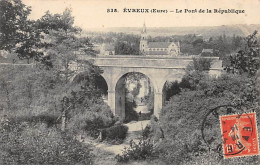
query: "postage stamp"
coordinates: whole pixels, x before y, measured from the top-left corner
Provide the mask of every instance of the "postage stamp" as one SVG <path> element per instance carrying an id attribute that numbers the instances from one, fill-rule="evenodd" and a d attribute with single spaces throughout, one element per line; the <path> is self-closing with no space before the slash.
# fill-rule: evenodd
<path id="1" fill-rule="evenodd" d="M 224 158 L 228 158 L 237 157 L 247 156 L 258 155 L 259 153 L 259 149 L 257 132 L 256 117 L 255 113 L 242 113 L 244 114 L 240 114 L 230 115 L 220 116 L 220 120 L 221 130 L 223 141 L 223 146 Z"/>

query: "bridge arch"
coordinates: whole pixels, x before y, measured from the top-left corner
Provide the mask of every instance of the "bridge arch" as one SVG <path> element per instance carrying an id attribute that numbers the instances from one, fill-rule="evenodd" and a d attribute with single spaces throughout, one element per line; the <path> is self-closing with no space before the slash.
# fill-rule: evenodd
<path id="1" fill-rule="evenodd" d="M 107 86 L 107 93 L 109 89 L 110 88 L 113 86 L 110 86 L 110 84 L 109 80 L 111 79 L 107 78 L 107 76 L 102 73 L 101 75 L 100 73 L 100 78 L 101 78 L 105 79 L 102 81 L 105 82 Z"/>
<path id="2" fill-rule="evenodd" d="M 115 116 L 118 116 L 118 113 L 116 109 L 117 103 L 117 99 L 116 94 L 116 86 L 121 77 L 128 73 L 141 73 L 148 77 L 153 87 L 154 95 L 154 115 L 158 117 L 163 105 L 163 87 L 167 79 L 172 78 L 178 78 L 183 76 L 178 74 L 184 70 L 168 69 L 149 68 L 143 67 L 123 67 L 117 66 L 110 67 L 102 67 L 104 70 L 103 77 L 107 80 L 108 86 L 108 104 L 110 107 Z M 124 116 L 120 116 L 118 117 L 124 118 Z"/>
<path id="3" fill-rule="evenodd" d="M 118 74 L 115 81 L 116 82 L 115 87 L 115 115 L 122 121 L 127 120 L 132 117 L 135 118 L 134 116 L 135 114 L 137 118 L 139 114 L 138 112 L 140 112 L 142 116 L 145 112 L 146 114 L 144 115 L 149 115 L 153 113 L 153 108 L 151 109 L 144 110 L 142 107 L 135 110 L 133 108 L 134 104 L 137 105 L 143 104 L 141 105 L 145 106 L 144 101 L 145 96 L 152 96 L 154 93 L 154 87 L 152 82 L 149 76 L 143 73 L 134 71 L 129 71 L 131 72 L 126 72 Z M 140 90 L 143 92 L 136 93 L 137 95 L 132 94 L 129 92 L 133 91 L 137 84 L 133 86 L 134 85 L 130 85 L 136 82 L 138 82 L 141 86 L 142 87 L 137 90 L 140 91 Z M 132 75 L 133 76 L 128 76 L 128 75 Z"/>
<path id="4" fill-rule="evenodd" d="M 116 74 L 116 77 L 114 79 L 116 82 L 120 80 L 120 78 L 127 74 L 132 73 L 139 73 L 144 75 L 149 78 L 150 82 L 151 80 L 152 85 L 154 88 L 155 89 L 159 89 L 158 84 L 157 84 L 155 79 L 154 78 L 153 74 L 151 72 L 147 71 L 147 69 L 140 68 L 136 69 L 138 68 L 132 69 L 134 68 L 128 68 L 130 69 L 125 69 L 121 71 L 119 72 L 121 73 Z"/>
<path id="5" fill-rule="evenodd" d="M 107 104 L 108 98 L 108 85 L 107 80 L 101 75 L 99 75 L 95 77 L 95 82 L 97 89 L 99 89 L 101 91 L 102 97 L 105 103 L 106 102 Z"/>
<path id="6" fill-rule="evenodd" d="M 95 80 L 91 82 L 93 82 L 95 87 L 100 90 L 101 94 L 102 97 L 105 102 L 107 102 L 108 98 L 108 88 L 109 88 L 107 80 L 101 73 L 100 75 L 98 75 L 94 76 L 94 79 L 89 79 L 90 80 Z M 86 79 L 87 81 L 89 77 L 87 73 L 88 72 L 83 71 L 79 73 L 72 78 L 71 83 L 80 83 L 85 81 Z"/>
<path id="7" fill-rule="evenodd" d="M 165 82 L 162 85 L 161 83 L 162 89 L 161 87 L 162 91 L 162 104 L 164 105 L 166 102 L 167 101 L 169 100 L 167 96 L 168 90 L 170 88 L 166 88 L 170 85 L 176 82 L 179 84 L 181 81 L 185 73 L 185 71 L 181 72 L 180 71 L 177 73 L 173 73 L 166 76 L 163 81 Z M 172 88 L 170 89 L 175 89 L 173 88 Z M 173 92 L 175 92 L 174 90 Z"/>

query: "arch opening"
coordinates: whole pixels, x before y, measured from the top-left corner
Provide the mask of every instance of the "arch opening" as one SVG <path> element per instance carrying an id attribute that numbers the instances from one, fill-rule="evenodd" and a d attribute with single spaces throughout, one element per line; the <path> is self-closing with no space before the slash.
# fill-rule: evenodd
<path id="1" fill-rule="evenodd" d="M 96 89 L 97 89 L 101 92 L 101 96 L 104 101 L 104 102 L 108 103 L 108 86 L 106 80 L 100 75 L 98 76 L 96 76 L 94 81 L 95 83 Z"/>
<path id="2" fill-rule="evenodd" d="M 116 116 L 118 116 L 121 121 L 126 122 L 145 120 L 149 120 L 154 111 L 154 89 L 152 84 L 149 78 L 145 74 L 138 72 L 129 72 L 120 77 L 116 85 L 115 92 L 115 112 Z"/>
<path id="3" fill-rule="evenodd" d="M 96 89 L 104 101 L 105 102 L 107 103 L 108 99 L 108 85 L 106 81 L 102 75 L 98 75 L 92 76 L 90 77 L 87 72 L 81 72 L 73 79 L 72 83 L 76 83 L 82 85 L 80 86 L 84 86 L 86 84 L 90 84 L 96 88 L 92 88 L 95 89 Z"/>
<path id="4" fill-rule="evenodd" d="M 180 93 L 181 91 L 180 81 L 179 83 L 176 79 L 175 81 L 166 81 L 164 84 L 162 92 L 162 102 L 163 106 L 169 101 L 171 97 Z"/>

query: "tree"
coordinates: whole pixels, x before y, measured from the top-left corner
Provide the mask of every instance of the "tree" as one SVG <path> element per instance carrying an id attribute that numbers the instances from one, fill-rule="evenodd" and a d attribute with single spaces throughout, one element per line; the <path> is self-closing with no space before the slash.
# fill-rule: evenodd
<path id="1" fill-rule="evenodd" d="M 180 93 L 181 92 L 181 88 L 179 83 L 177 82 L 179 81 L 169 82 L 167 80 L 164 86 L 164 89 L 163 89 L 165 96 L 165 100 L 168 101 L 171 97 Z"/>
<path id="2" fill-rule="evenodd" d="M 250 35 L 245 38 L 246 44 L 245 49 L 241 49 L 234 55 L 230 55 L 229 58 L 229 65 L 228 65 L 224 68 L 228 71 L 227 72 L 242 74 L 245 73 L 249 75 L 250 76 L 254 76 L 259 68 L 260 64 L 259 52 L 259 48 L 256 35 L 257 35 L 257 31 L 254 31 L 253 34 Z"/>
<path id="3" fill-rule="evenodd" d="M 137 48 L 133 48 L 135 47 L 131 44 L 132 43 L 126 42 L 117 41 L 115 45 L 115 51 L 116 55 L 138 55 L 139 50 Z"/>
<path id="4" fill-rule="evenodd" d="M 118 55 L 139 55 L 139 51 L 140 37 L 135 35 L 131 35 L 120 33 L 121 34 L 117 34 L 113 35 L 118 38 L 117 39 L 115 43 L 115 54 Z"/>
<path id="5" fill-rule="evenodd" d="M 83 54 L 79 52 L 81 50 L 84 54 L 93 55 L 96 53 L 92 50 L 92 44 L 90 43 L 88 38 L 84 38 L 80 36 L 81 29 L 74 26 L 74 19 L 72 15 L 70 9 L 66 9 L 62 14 L 50 14 L 49 10 L 41 19 L 37 20 L 37 26 L 40 31 L 44 34 L 43 38 L 44 42 L 44 47 L 45 53 L 44 57 L 42 57 L 40 61 L 44 63 L 48 68 L 55 68 L 61 77 L 64 77 L 64 81 L 67 83 L 69 80 L 69 78 L 73 76 L 75 71 L 71 69 L 70 64 L 77 64 L 77 58 L 78 54 Z"/>
<path id="6" fill-rule="evenodd" d="M 21 1 L 22 0 L 4 0 L 0 1 L 0 49 L 8 50 L 9 51 L 13 48 L 14 48 L 17 43 L 21 42 L 24 38 L 24 34 L 26 31 L 26 26 L 28 22 L 27 18 L 31 11 L 30 7 L 25 6 Z"/>
<path id="7" fill-rule="evenodd" d="M 15 52 L 17 53 L 19 58 L 22 59 L 27 59 L 27 63 L 29 64 L 31 59 L 33 59 L 37 61 L 39 61 L 43 55 L 43 53 L 41 50 L 42 46 L 41 37 L 41 32 L 37 29 L 35 21 L 27 21 L 27 23 L 25 26 L 25 31 L 23 35 L 22 39 L 16 46 Z"/>
<path id="8" fill-rule="evenodd" d="M 33 58 L 37 59 L 43 55 L 38 49 L 40 45 L 40 33 L 35 26 L 35 22 L 31 20 L 28 20 L 28 16 L 31 12 L 31 8 L 25 5 L 19 0 L 4 0 L 0 2 L 0 49 L 6 50 L 10 52 L 13 51 L 17 53 L 20 59 L 27 59 L 29 64 L 29 60 Z"/>
<path id="9" fill-rule="evenodd" d="M 206 80 L 207 77 L 208 79 L 207 71 L 209 71 L 212 63 L 212 59 L 200 57 L 201 58 L 193 58 L 193 61 L 189 64 L 188 65 L 186 69 L 186 73 L 182 79 L 181 82 L 176 81 L 166 82 L 165 86 L 164 87 L 165 100 L 168 101 L 169 101 L 171 97 L 180 93 L 182 89 L 195 90 L 202 80 Z"/>
<path id="10" fill-rule="evenodd" d="M 212 59 L 208 58 L 204 58 L 202 57 L 196 58 L 194 57 L 192 62 L 187 66 L 187 71 L 209 71 L 212 63 Z"/>

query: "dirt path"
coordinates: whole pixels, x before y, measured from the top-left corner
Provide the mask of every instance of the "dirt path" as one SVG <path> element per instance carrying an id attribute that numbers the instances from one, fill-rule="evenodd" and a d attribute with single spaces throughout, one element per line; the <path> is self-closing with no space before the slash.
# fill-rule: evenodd
<path id="1" fill-rule="evenodd" d="M 141 113 L 149 113 L 150 112 L 147 107 L 146 105 L 140 105 L 136 107 L 135 110 L 136 112 L 140 112 L 141 110 Z"/>
<path id="2" fill-rule="evenodd" d="M 94 141 L 87 138 L 84 139 L 84 143 L 93 145 L 96 149 L 93 148 L 95 154 L 97 158 L 95 165 L 96 164 L 115 164 L 115 156 L 118 154 L 122 154 L 123 151 L 125 147 L 128 147 L 129 145 L 130 140 L 136 140 L 141 137 L 142 129 L 143 129 L 147 126 L 146 125 L 150 123 L 150 120 L 146 120 L 144 121 L 132 122 L 124 125 L 126 125 L 129 128 L 127 136 L 123 143 L 118 145 L 113 145 L 105 143 L 99 143 Z M 98 156 L 102 154 L 102 158 Z M 106 158 L 104 161 L 104 155 L 106 155 L 105 158 Z"/>
<path id="3" fill-rule="evenodd" d="M 120 154 L 122 154 L 122 152 L 124 148 L 129 146 L 129 143 L 131 139 L 135 140 L 141 137 L 142 130 L 142 128 L 143 130 L 150 121 L 148 120 L 144 120 L 146 121 L 131 122 L 133 123 L 124 124 L 129 128 L 127 136 L 123 143 L 118 145 L 112 145 L 108 144 L 100 143 L 96 145 L 97 148 L 101 148 L 105 150 L 115 154 L 115 155 Z"/>

